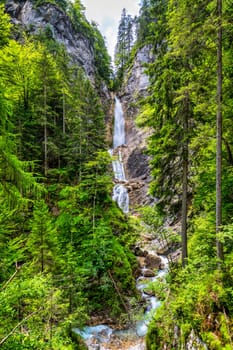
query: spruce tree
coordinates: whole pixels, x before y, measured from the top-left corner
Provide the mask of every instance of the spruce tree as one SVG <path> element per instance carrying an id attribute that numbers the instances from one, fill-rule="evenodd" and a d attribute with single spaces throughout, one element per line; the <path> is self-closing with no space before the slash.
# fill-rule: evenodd
<path id="1" fill-rule="evenodd" d="M 133 18 L 129 15 L 128 16 L 125 7 L 122 11 L 121 17 L 118 28 L 117 44 L 115 49 L 114 60 L 115 65 L 117 73 L 117 75 L 120 81 L 122 80 L 126 65 L 129 60 L 131 51 L 133 44 L 133 26 L 134 22 Z"/>

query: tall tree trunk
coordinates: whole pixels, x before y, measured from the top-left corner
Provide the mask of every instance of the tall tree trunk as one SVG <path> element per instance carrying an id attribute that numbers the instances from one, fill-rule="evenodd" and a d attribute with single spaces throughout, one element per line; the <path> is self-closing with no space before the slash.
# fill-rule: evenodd
<path id="1" fill-rule="evenodd" d="M 45 84 L 44 89 L 44 172 L 45 176 L 47 176 L 48 166 L 48 158 L 47 160 L 48 152 L 48 147 L 47 130 L 47 88 Z"/>
<path id="2" fill-rule="evenodd" d="M 222 220 L 222 179 L 221 181 L 222 173 L 222 0 L 217 0 L 218 14 L 218 20 L 217 43 L 217 110 L 216 125 L 217 129 L 216 142 L 216 237 L 217 257 L 219 260 L 223 260 L 223 245 L 219 240 L 218 236 L 221 230 Z"/>
<path id="3" fill-rule="evenodd" d="M 44 270 L 44 234 L 45 233 L 41 232 L 41 240 L 40 244 L 41 244 L 40 250 L 41 260 L 41 272 L 45 271 Z"/>
<path id="4" fill-rule="evenodd" d="M 63 124 L 62 122 L 63 126 L 63 134 L 67 133 L 66 132 L 66 103 L 65 98 L 65 94 L 63 91 Z"/>
<path id="5" fill-rule="evenodd" d="M 182 246 L 182 265 L 184 268 L 187 263 L 188 254 L 187 243 L 187 207 L 188 185 L 188 127 L 189 105 L 189 99 L 187 95 L 186 95 L 184 100 L 185 106 L 183 116 L 183 137 L 184 135 L 183 144 L 183 161 L 182 168 L 183 172 L 182 181 L 182 219 L 181 226 Z"/>

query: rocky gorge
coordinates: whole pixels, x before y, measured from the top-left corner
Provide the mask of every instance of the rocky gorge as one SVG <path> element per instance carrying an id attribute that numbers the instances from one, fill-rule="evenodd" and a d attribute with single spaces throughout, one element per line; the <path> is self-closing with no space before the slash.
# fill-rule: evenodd
<path id="1" fill-rule="evenodd" d="M 144 338 L 147 332 L 148 325 L 152 316 L 156 309 L 160 306 L 160 302 L 155 295 L 152 285 L 157 281 L 161 282 L 168 270 L 168 261 L 166 257 L 156 253 L 161 249 L 161 241 L 149 233 L 139 235 L 138 241 L 133 250 L 137 261 L 138 266 L 135 272 L 136 283 L 136 287 L 138 291 L 138 300 L 135 307 L 126 308 L 128 321 L 125 323 L 114 324 L 111 319 L 95 317 L 91 320 L 90 324 L 82 329 L 74 328 L 73 332 L 81 336 L 89 350 L 144 350 L 146 347 Z M 133 78 L 131 78 L 131 84 L 127 95 L 128 101 L 124 103 L 124 112 L 122 108 L 123 104 L 115 97 L 114 119 L 113 148 L 109 152 L 113 159 L 112 165 L 115 178 L 114 180 L 115 184 L 113 191 L 113 199 L 126 215 L 134 215 L 137 210 L 136 203 L 140 204 L 143 199 L 144 203 L 148 203 L 148 195 L 146 191 L 148 187 L 148 180 L 145 173 L 149 171 L 147 157 L 143 155 L 143 151 L 146 146 L 146 132 L 140 133 L 135 124 L 137 109 L 131 115 L 131 121 L 126 115 L 127 102 L 130 103 L 131 89 L 134 89 L 135 93 L 132 101 L 136 101 L 138 97 L 136 91 L 140 94 L 148 87 L 148 83 L 143 76 L 143 69 L 142 65 L 147 60 L 143 54 L 140 61 L 136 63 L 136 68 L 132 70 Z M 144 80 L 142 85 L 135 79 L 135 76 Z M 129 158 L 133 158 L 133 164 L 131 169 L 130 163 Z M 135 146 L 137 155 L 135 158 Z M 131 112 L 130 107 L 127 112 Z M 140 89 L 137 89 L 139 83 Z M 129 128 L 129 121 L 131 125 Z"/>
<path id="2" fill-rule="evenodd" d="M 146 46 L 139 49 L 136 53 L 131 67 L 126 72 L 122 87 L 118 94 L 122 104 L 125 116 L 125 123 L 126 145 L 121 146 L 127 181 L 127 185 L 131 203 L 134 208 L 140 204 L 144 205 L 153 202 L 153 198 L 148 195 L 148 186 L 150 178 L 149 162 L 149 158 L 146 153 L 146 141 L 151 132 L 150 130 L 136 127 L 136 119 L 139 109 L 137 105 L 138 100 L 147 94 L 147 89 L 149 85 L 148 77 L 145 73 L 145 65 L 153 60 L 150 46 Z M 47 30 L 55 41 L 64 46 L 72 62 L 82 68 L 94 86 L 97 72 L 93 42 L 83 33 L 76 30 L 67 14 L 55 4 L 51 3 L 43 3 L 38 6 L 30 0 L 21 1 L 13 0 L 6 1 L 6 11 L 11 17 L 12 24 L 19 29 L 14 31 L 14 35 L 20 40 L 21 32 L 25 31 L 33 35 L 37 35 L 43 30 Z M 112 118 L 114 99 L 103 80 L 98 88 L 101 99 L 105 109 L 107 129 L 107 137 L 109 144 L 112 137 Z"/>
<path id="3" fill-rule="evenodd" d="M 153 56 L 150 46 L 144 46 L 136 52 L 132 65 L 126 72 L 122 87 L 119 93 L 125 116 L 125 122 L 126 144 L 122 146 L 122 153 L 125 166 L 125 170 L 128 181 L 127 187 L 128 187 L 131 205 L 135 208 L 140 205 L 150 204 L 156 200 L 148 194 L 148 190 L 150 179 L 149 157 L 146 153 L 147 140 L 152 131 L 147 128 L 139 128 L 136 123 L 136 121 L 139 111 L 138 101 L 148 94 L 149 80 L 145 71 L 146 65 L 153 60 Z"/>

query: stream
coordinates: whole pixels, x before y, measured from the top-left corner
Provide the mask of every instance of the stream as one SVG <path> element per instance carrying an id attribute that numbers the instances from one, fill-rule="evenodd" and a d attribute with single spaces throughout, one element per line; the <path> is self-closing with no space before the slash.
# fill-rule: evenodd
<path id="1" fill-rule="evenodd" d="M 148 284 L 164 277 L 168 270 L 168 261 L 166 257 L 162 257 L 160 256 L 163 269 L 159 270 L 155 277 L 144 277 L 145 271 L 145 267 L 141 267 L 141 274 L 137 279 L 136 286 L 141 295 L 146 310 L 140 319 L 133 322 L 130 328 L 122 330 L 117 330 L 112 328 L 107 325 L 103 324 L 92 326 L 87 326 L 82 329 L 73 328 L 73 331 L 81 336 L 85 342 L 89 350 L 146 350 L 144 339 L 147 331 L 148 325 L 155 310 L 160 306 L 160 302 L 157 298 L 146 293 L 145 290 Z M 116 184 L 114 187 L 112 197 L 125 214 L 129 212 L 129 200 L 128 191 L 124 184 L 127 181 L 125 175 L 124 166 L 121 154 L 121 146 L 125 144 L 125 124 L 124 115 L 121 104 L 118 98 L 115 98 L 114 121 L 113 149 L 109 150 L 110 155 L 113 157 L 112 165 Z"/>
<path id="2" fill-rule="evenodd" d="M 81 336 L 84 340 L 89 350 L 146 350 L 145 345 L 144 338 L 146 334 L 149 323 L 155 310 L 159 307 L 161 303 L 155 296 L 151 296 L 145 293 L 145 289 L 148 285 L 148 284 L 164 277 L 168 270 L 168 261 L 166 257 L 161 257 L 163 269 L 158 271 L 157 276 L 149 278 L 143 276 L 143 267 L 142 270 L 142 275 L 137 278 L 136 286 L 141 295 L 141 296 L 144 301 L 146 306 L 146 310 L 142 318 L 134 322 L 130 328 L 122 330 L 117 330 L 103 324 L 92 326 L 86 326 L 81 330 L 74 327 L 73 331 Z"/>

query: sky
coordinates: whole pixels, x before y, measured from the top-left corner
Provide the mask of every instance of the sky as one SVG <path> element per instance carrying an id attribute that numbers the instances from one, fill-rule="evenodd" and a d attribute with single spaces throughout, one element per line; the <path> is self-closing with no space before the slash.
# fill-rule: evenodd
<path id="1" fill-rule="evenodd" d="M 85 13 L 87 18 L 89 21 L 93 20 L 98 24 L 101 32 L 105 38 L 109 53 L 113 59 L 114 53 L 114 49 L 116 44 L 117 38 L 118 27 L 122 11 L 124 7 L 127 11 L 127 13 L 133 16 L 138 14 L 139 6 L 138 7 L 139 0 L 80 0 L 86 9 Z"/>

